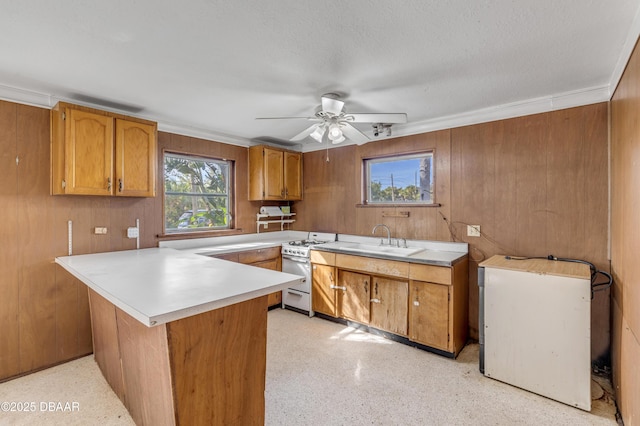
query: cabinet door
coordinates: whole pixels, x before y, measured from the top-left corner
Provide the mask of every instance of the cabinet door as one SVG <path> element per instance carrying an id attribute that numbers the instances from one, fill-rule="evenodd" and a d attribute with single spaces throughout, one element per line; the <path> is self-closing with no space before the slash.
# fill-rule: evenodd
<path id="1" fill-rule="evenodd" d="M 65 123 L 65 194 L 112 195 L 114 183 L 112 179 L 114 142 L 114 125 L 113 118 L 106 116 L 68 108 Z"/>
<path id="2" fill-rule="evenodd" d="M 240 263 L 249 264 L 255 264 L 255 263 L 267 260 L 279 259 L 280 257 L 281 247 L 275 247 L 245 251 L 238 253 L 238 258 Z"/>
<path id="3" fill-rule="evenodd" d="M 116 181 L 115 195 L 122 196 L 155 197 L 156 168 L 156 126 L 120 119 L 116 119 L 116 148 L 115 152 L 116 162 Z"/>
<path id="4" fill-rule="evenodd" d="M 284 180 L 285 198 L 288 200 L 302 200 L 302 167 L 301 154 L 290 152 L 284 152 Z"/>
<path id="5" fill-rule="evenodd" d="M 449 296 L 450 286 L 417 281 L 411 281 L 410 292 L 409 319 L 410 317 L 409 331 L 411 340 L 439 349 L 449 351 Z"/>
<path id="6" fill-rule="evenodd" d="M 372 276 L 371 283 L 370 326 L 396 334 L 406 336 L 408 327 L 408 300 L 409 286 L 407 281 L 401 281 Z"/>
<path id="7" fill-rule="evenodd" d="M 283 158 L 283 152 L 266 148 L 264 148 L 264 180 L 265 188 L 264 199 L 269 200 L 281 200 L 285 198 L 284 187 Z"/>
<path id="8" fill-rule="evenodd" d="M 335 269 L 333 266 L 312 264 L 312 310 L 316 312 L 322 313 L 333 317 L 337 317 L 336 302 L 336 292 L 335 288 L 336 283 L 335 276 Z"/>
<path id="9" fill-rule="evenodd" d="M 364 324 L 369 324 L 369 306 L 370 302 L 369 289 L 370 276 L 363 274 L 347 271 L 339 270 L 338 309 L 338 313 L 341 318 L 352 320 Z"/>
<path id="10" fill-rule="evenodd" d="M 269 260 L 252 263 L 250 265 L 262 268 L 276 271 L 280 270 L 278 259 L 271 259 Z M 268 295 L 267 305 L 270 306 L 282 303 L 282 291 L 277 291 Z"/>

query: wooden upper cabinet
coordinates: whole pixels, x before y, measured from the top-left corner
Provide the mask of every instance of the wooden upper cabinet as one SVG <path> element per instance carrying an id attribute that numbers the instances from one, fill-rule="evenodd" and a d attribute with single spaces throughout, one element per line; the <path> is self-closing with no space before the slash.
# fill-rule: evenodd
<path id="1" fill-rule="evenodd" d="M 270 200 L 277 200 L 285 198 L 283 159 L 283 152 L 267 148 L 264 148 L 264 198 Z"/>
<path id="2" fill-rule="evenodd" d="M 116 142 L 115 151 L 116 159 L 115 170 L 117 178 L 116 196 L 155 197 L 156 155 L 156 126 L 122 119 L 116 119 Z"/>
<path id="3" fill-rule="evenodd" d="M 286 199 L 291 200 L 302 200 L 302 161 L 301 154 L 299 153 L 285 151 L 283 159 L 284 163 L 284 187 Z"/>
<path id="4" fill-rule="evenodd" d="M 64 150 L 63 163 L 59 166 L 64 175 L 61 179 L 56 181 L 58 193 L 73 194 L 102 195 L 111 195 L 113 180 L 114 131 L 113 118 L 78 110 L 69 109 L 67 113 L 62 116 L 64 123 L 60 126 L 66 137 L 63 142 Z"/>
<path id="5" fill-rule="evenodd" d="M 302 200 L 302 158 L 300 153 L 282 150 L 262 145 L 249 147 L 249 200 Z"/>
<path id="6" fill-rule="evenodd" d="M 147 197 L 155 197 L 157 129 L 156 123 L 59 102 L 51 111 L 51 193 L 55 195 L 62 194 Z"/>

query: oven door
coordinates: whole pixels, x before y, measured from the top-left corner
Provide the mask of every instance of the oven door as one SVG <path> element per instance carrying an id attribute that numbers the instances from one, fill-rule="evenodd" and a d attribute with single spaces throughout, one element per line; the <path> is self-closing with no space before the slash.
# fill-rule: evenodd
<path id="1" fill-rule="evenodd" d="M 302 284 L 286 289 L 282 291 L 282 301 L 283 307 L 289 308 L 304 313 L 308 313 L 309 317 L 314 315 L 311 306 L 311 271 L 309 259 L 300 257 L 282 255 L 282 271 L 293 274 L 304 276 L 305 280 Z"/>
<path id="2" fill-rule="evenodd" d="M 307 293 L 310 293 L 311 289 L 311 275 L 310 262 L 308 258 L 284 255 L 282 257 L 282 272 L 288 273 L 305 277 L 304 283 L 291 287 L 292 289 Z"/>

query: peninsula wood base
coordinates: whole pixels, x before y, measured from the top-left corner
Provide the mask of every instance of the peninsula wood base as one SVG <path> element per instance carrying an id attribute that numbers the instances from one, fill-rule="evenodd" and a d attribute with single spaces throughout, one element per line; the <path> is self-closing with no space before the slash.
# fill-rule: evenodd
<path id="1" fill-rule="evenodd" d="M 264 398 L 266 363 L 267 296 L 261 297 L 154 327 L 147 327 L 121 310 L 93 291 L 89 289 L 95 359 L 109 384 L 127 408 L 137 425 L 264 425 L 265 402 Z"/>

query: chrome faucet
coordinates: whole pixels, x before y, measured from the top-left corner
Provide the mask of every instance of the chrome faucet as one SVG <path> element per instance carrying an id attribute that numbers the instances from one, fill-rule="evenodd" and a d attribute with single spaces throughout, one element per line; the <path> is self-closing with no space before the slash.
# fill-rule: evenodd
<path id="1" fill-rule="evenodd" d="M 383 227 L 387 232 L 388 245 L 391 245 L 391 239 L 389 227 L 383 224 L 378 224 L 376 225 L 375 225 L 372 231 L 372 234 L 376 234 L 375 233 L 378 227 Z M 381 245 L 383 244 L 383 240 L 381 240 Z"/>

